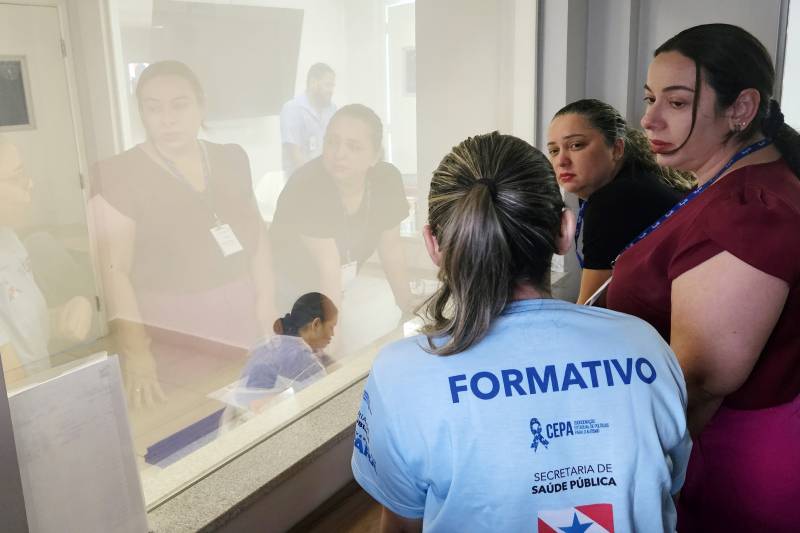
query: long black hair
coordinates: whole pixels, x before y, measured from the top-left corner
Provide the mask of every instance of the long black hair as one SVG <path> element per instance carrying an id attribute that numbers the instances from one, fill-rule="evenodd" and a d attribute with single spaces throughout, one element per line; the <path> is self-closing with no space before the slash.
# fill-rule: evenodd
<path id="1" fill-rule="evenodd" d="M 695 26 L 679 33 L 665 42 L 655 50 L 654 57 L 666 52 L 675 51 L 692 60 L 696 68 L 696 79 L 692 115 L 692 124 L 689 137 L 694 129 L 702 79 L 715 92 L 717 112 L 721 113 L 735 102 L 741 92 L 746 89 L 754 89 L 759 92 L 760 100 L 755 119 L 742 130 L 731 132 L 726 141 L 732 138 L 745 142 L 760 133 L 772 140 L 794 174 L 800 178 L 800 134 L 785 123 L 778 101 L 772 99 L 775 80 L 775 70 L 769 53 L 760 41 L 747 31 L 735 25 L 716 23 Z"/>

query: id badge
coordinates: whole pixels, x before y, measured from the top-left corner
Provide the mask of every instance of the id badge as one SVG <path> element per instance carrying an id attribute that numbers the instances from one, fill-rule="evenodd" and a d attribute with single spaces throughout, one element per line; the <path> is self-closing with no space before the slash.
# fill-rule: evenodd
<path id="1" fill-rule="evenodd" d="M 244 250 L 229 224 L 220 224 L 211 228 L 210 231 L 217 243 L 224 257 L 227 257 Z"/>
<path id="2" fill-rule="evenodd" d="M 343 290 L 347 288 L 355 279 L 357 275 L 357 268 L 358 264 L 357 261 L 353 261 L 342 264 L 341 269 L 341 285 Z"/>

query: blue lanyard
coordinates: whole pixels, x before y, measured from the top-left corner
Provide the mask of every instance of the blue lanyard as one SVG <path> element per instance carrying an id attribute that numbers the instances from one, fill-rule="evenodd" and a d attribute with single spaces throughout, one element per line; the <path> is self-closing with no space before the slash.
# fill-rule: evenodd
<path id="1" fill-rule="evenodd" d="M 580 237 L 584 219 L 585 212 L 588 202 L 579 198 L 579 211 L 577 217 L 576 229 L 574 238 L 575 242 L 575 251 L 580 267 L 583 268 L 584 266 L 584 261 L 579 251 L 579 247 L 578 245 Z"/>
<path id="2" fill-rule="evenodd" d="M 643 231 L 620 252 L 612 263 L 612 267 L 623 253 L 642 240 L 659 227 L 668 219 L 684 207 L 691 201 L 712 185 L 729 169 L 737 162 L 743 158 L 770 145 L 773 141 L 769 138 L 765 138 L 744 148 L 733 156 L 717 174 L 711 179 L 691 192 L 655 222 Z"/>

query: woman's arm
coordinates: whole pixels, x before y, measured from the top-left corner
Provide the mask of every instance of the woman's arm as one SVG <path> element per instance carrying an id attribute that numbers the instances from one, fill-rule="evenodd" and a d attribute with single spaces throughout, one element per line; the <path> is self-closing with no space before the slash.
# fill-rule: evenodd
<path id="1" fill-rule="evenodd" d="M 380 237 L 377 250 L 385 273 L 393 293 L 397 306 L 405 313 L 412 313 L 412 300 L 409 285 L 408 269 L 400 232 L 400 226 L 398 225 L 383 232 Z"/>
<path id="2" fill-rule="evenodd" d="M 583 269 L 581 279 L 580 289 L 577 303 L 584 304 L 588 298 L 592 296 L 612 275 L 612 269 L 605 270 Z"/>
<path id="3" fill-rule="evenodd" d="M 727 252 L 722 252 L 679 276 L 672 282 L 671 303 L 671 345 L 678 358 L 686 379 L 688 395 L 688 420 L 690 432 L 695 437 L 716 412 L 726 395 L 733 393 L 746 381 L 758 359 L 783 309 L 789 290 L 787 282 L 756 269 Z"/>
<path id="4" fill-rule="evenodd" d="M 402 517 L 383 507 L 382 510 L 380 533 L 416 533 L 422 531 L 422 519 L 411 519 Z"/>
<path id="5" fill-rule="evenodd" d="M 136 231 L 135 222 L 117 211 L 101 196 L 96 196 L 89 201 L 89 207 L 98 241 L 100 268 L 108 302 L 108 316 L 112 335 L 116 340 L 120 349 L 125 371 L 125 383 L 132 406 L 152 405 L 157 400 L 164 400 L 165 396 L 158 382 L 154 357 L 150 351 L 150 339 L 144 328 L 135 292 L 130 277 Z"/>
<path id="6" fill-rule="evenodd" d="M 320 238 L 301 236 L 300 239 L 311 255 L 321 275 L 320 284 L 316 289 L 323 294 L 332 300 L 337 307 L 340 307 L 342 297 L 341 268 L 341 261 L 339 252 L 334 238 Z M 295 298 L 301 296 L 298 293 Z"/>

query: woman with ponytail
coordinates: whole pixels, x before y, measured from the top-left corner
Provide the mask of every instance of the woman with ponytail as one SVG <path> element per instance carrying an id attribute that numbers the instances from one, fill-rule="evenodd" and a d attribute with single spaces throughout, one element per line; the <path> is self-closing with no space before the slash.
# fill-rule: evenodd
<path id="1" fill-rule="evenodd" d="M 566 253 L 574 235 L 575 216 L 565 207 L 551 166 L 544 155 L 522 140 L 495 132 L 470 138 L 453 148 L 433 173 L 424 238 L 431 258 L 439 268 L 440 288 L 426 304 L 422 335 L 393 343 L 378 355 L 367 382 L 356 425 L 352 466 L 356 480 L 384 507 L 382 531 L 468 531 L 472 532 L 527 531 L 539 523 L 539 530 L 586 529 L 592 522 L 617 531 L 674 531 L 675 511 L 670 496 L 680 489 L 690 446 L 685 420 L 685 391 L 677 360 L 660 337 L 644 322 L 626 315 L 551 299 L 549 275 L 553 253 Z"/>
<path id="2" fill-rule="evenodd" d="M 576 252 L 582 271 L 578 303 L 583 303 L 610 278 L 614 260 L 628 243 L 677 203 L 694 184 L 692 176 L 658 165 L 643 133 L 628 126 L 621 114 L 611 105 L 595 99 L 584 99 L 568 104 L 556 113 L 548 129 L 547 151 L 560 185 L 567 191 L 577 195 L 580 203 L 576 239 Z M 577 245 L 582 236 L 582 247 Z"/>
<path id="3" fill-rule="evenodd" d="M 772 98 L 775 74 L 768 51 L 755 37 L 737 26 L 710 23 L 685 30 L 659 46 L 649 68 L 645 88 L 646 111 L 641 123 L 660 164 L 695 173 L 699 186 L 651 231 L 618 258 L 607 296 L 607 307 L 632 314 L 649 321 L 670 343 L 684 370 L 689 396 L 688 422 L 695 440 L 685 486 L 679 501 L 679 528 L 680 533 L 703 531 L 797 531 L 800 518 L 800 403 L 800 219 L 800 137 L 783 120 L 779 104 Z"/>
<path id="4" fill-rule="evenodd" d="M 252 350 L 237 391 L 238 403 L 258 409 L 264 404 L 265 393 L 268 398 L 292 387 L 296 391 L 307 386 L 326 374 L 326 368 L 332 362 L 329 356 L 322 351 L 331 342 L 338 319 L 338 309 L 328 297 L 320 293 L 308 293 L 303 295 L 294 303 L 291 312 L 276 320 L 273 326 L 275 336 Z"/>

